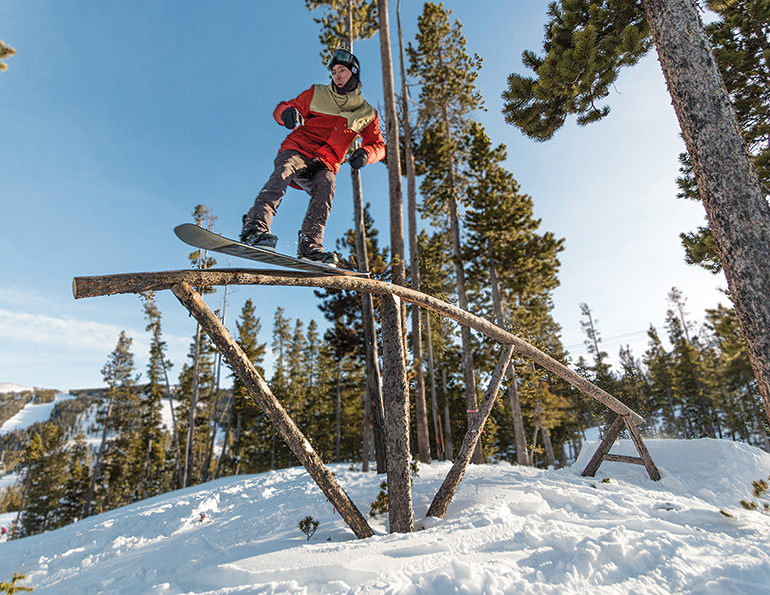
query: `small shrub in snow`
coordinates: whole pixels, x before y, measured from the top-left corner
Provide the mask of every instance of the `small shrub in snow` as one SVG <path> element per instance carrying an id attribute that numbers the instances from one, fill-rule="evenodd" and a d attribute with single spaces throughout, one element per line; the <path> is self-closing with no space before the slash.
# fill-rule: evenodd
<path id="1" fill-rule="evenodd" d="M 12 582 L 8 583 L 4 582 L 0 582 L 0 593 L 9 594 L 13 594 L 21 592 L 32 592 L 33 588 L 15 584 L 18 582 L 26 579 L 26 575 L 16 572 L 13 577 Z"/>
<path id="2" fill-rule="evenodd" d="M 313 516 L 308 515 L 298 523 L 298 527 L 307 537 L 308 542 L 316 531 L 320 523 L 312 517 Z"/>
<path id="3" fill-rule="evenodd" d="M 380 485 L 380 492 L 375 501 L 371 503 L 370 517 L 374 518 L 379 514 L 383 514 L 389 511 L 388 505 L 387 484 L 388 483 L 383 481 Z"/>
<path id="4" fill-rule="evenodd" d="M 760 511 L 770 515 L 770 494 L 767 492 L 770 490 L 770 486 L 767 481 L 761 479 L 757 481 L 752 481 L 753 491 L 753 496 L 757 501 L 751 501 L 741 500 L 740 503 L 743 508 L 747 510 Z M 770 481 L 770 476 L 768 476 L 768 481 Z"/>

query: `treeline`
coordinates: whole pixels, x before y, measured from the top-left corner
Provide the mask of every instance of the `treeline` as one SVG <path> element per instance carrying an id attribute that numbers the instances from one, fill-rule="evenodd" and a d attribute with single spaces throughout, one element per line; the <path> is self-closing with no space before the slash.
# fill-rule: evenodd
<path id="1" fill-rule="evenodd" d="M 587 348 L 592 360 L 579 359 L 578 367 L 585 376 L 623 401 L 646 418 L 646 425 L 642 430 L 649 436 L 684 439 L 705 437 L 736 440 L 754 445 L 770 451 L 767 422 L 762 407 L 762 402 L 735 311 L 722 305 L 706 310 L 704 323 L 698 328 L 688 318 L 685 298 L 676 287 L 667 294 L 670 307 L 666 312 L 665 336 L 651 324 L 648 333 L 648 348 L 638 360 L 628 347 L 619 349 L 619 370 L 612 370 L 607 362 L 608 354 L 602 350 L 600 334 L 589 307 L 582 303 Z M 604 424 L 612 421 L 605 418 L 606 413 L 597 409 L 594 416 Z"/>

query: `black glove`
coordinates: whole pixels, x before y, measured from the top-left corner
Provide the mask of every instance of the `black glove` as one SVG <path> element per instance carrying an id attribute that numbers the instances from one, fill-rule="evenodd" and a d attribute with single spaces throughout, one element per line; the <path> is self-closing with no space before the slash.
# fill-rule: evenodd
<path id="1" fill-rule="evenodd" d="M 368 161 L 368 156 L 366 152 L 363 148 L 356 149 L 348 160 L 352 169 L 357 170 L 363 167 Z"/>
<path id="2" fill-rule="evenodd" d="M 281 119 L 283 123 L 286 128 L 292 130 L 301 125 L 305 123 L 301 115 L 297 108 L 289 107 L 283 111 L 281 115 Z"/>

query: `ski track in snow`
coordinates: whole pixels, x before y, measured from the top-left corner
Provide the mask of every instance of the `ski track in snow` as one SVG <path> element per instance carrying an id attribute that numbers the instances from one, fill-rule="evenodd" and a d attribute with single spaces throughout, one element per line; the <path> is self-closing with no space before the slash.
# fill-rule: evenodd
<path id="1" fill-rule="evenodd" d="M 588 443 L 573 467 L 562 470 L 540 470 L 502 464 L 470 467 L 443 520 L 422 518 L 450 466 L 447 462 L 421 466 L 413 487 L 416 533 L 388 535 L 386 518 L 369 519 L 376 537 L 358 541 L 302 468 L 221 479 L 111 511 L 46 534 L 0 544 L 0 581 L 7 580 L 17 571 L 28 574 L 25 584 L 44 594 L 312 594 L 579 594 L 594 595 L 683 593 L 705 595 L 770 593 L 770 516 L 742 510 L 738 501 L 751 497 L 751 481 L 769 476 L 770 454 L 733 441 L 705 440 L 650 440 L 646 443 L 663 477 L 660 482 L 651 482 L 642 466 L 603 462 L 595 479 L 579 476 L 598 444 Z M 360 510 L 366 515 L 385 476 L 348 470 L 347 465 L 330 466 Z M 308 514 L 321 522 L 309 543 L 296 524 Z M 636 455 L 632 442 L 618 442 L 612 452 Z"/>

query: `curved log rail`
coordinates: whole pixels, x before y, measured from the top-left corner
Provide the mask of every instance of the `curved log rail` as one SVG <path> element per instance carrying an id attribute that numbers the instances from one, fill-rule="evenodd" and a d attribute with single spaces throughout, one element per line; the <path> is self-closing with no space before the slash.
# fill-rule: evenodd
<path id="1" fill-rule="evenodd" d="M 593 476 L 604 460 L 644 464 L 651 479 L 658 480 L 660 476 L 636 428 L 643 418 L 618 400 L 535 347 L 504 329 L 448 303 L 405 287 L 359 277 L 318 275 L 303 272 L 244 269 L 178 270 L 176 271 L 135 273 L 73 278 L 73 294 L 76 299 L 120 294 L 170 290 L 200 323 L 239 376 L 256 402 L 260 405 L 288 445 L 359 539 L 374 535 L 369 525 L 274 396 L 265 382 L 219 320 L 193 288 L 202 286 L 253 285 L 320 287 L 383 295 L 383 357 L 391 372 L 383 377 L 383 392 L 386 397 L 385 418 L 386 452 L 390 507 L 390 532 L 411 532 L 414 526 L 409 468 L 410 454 L 408 424 L 409 409 L 404 347 L 400 335 L 400 299 L 449 318 L 491 338 L 503 346 L 502 354 L 479 409 L 466 434 L 460 452 L 428 511 L 428 516 L 442 518 L 470 462 L 470 456 L 478 441 L 501 386 L 503 375 L 514 349 L 618 414 L 617 420 L 605 437 L 583 474 Z M 641 456 L 637 459 L 608 454 L 624 425 L 629 432 Z"/>
<path id="2" fill-rule="evenodd" d="M 626 416 L 637 426 L 645 421 L 642 417 L 614 397 L 551 357 L 515 335 L 487 321 L 448 303 L 412 289 L 376 280 L 341 276 L 320 276 L 309 273 L 250 269 L 208 269 L 110 275 L 94 277 L 76 277 L 73 281 L 73 294 L 76 299 L 127 293 L 137 293 L 170 289 L 175 284 L 185 282 L 192 286 L 257 285 L 320 287 L 368 292 L 379 295 L 394 295 L 404 300 L 447 317 L 467 326 L 504 345 L 510 344 L 518 352 L 564 380 L 588 396 L 600 402 L 619 415 Z"/>

